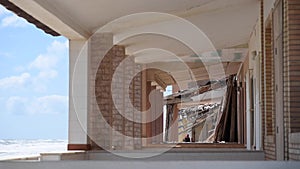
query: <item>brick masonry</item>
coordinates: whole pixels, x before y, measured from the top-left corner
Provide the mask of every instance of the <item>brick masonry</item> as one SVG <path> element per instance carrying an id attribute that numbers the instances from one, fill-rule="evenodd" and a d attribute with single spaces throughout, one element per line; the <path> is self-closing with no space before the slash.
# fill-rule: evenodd
<path id="1" fill-rule="evenodd" d="M 90 87 L 89 114 L 88 131 L 91 141 L 92 149 L 136 149 L 141 148 L 141 125 L 135 123 L 131 120 L 124 118 L 126 117 L 131 118 L 134 120 L 141 118 L 139 113 L 135 113 L 131 105 L 132 103 L 137 110 L 141 110 L 141 99 L 140 95 L 141 91 L 141 75 L 140 73 L 135 76 L 129 86 L 125 85 L 126 80 L 131 79 L 135 75 L 136 69 L 133 59 L 126 62 L 126 64 L 122 66 L 119 64 L 126 58 L 124 46 L 112 46 L 112 34 L 106 33 L 108 34 L 95 34 L 90 40 L 89 45 L 90 67 L 89 65 L 90 73 L 89 85 Z M 118 73 L 116 77 L 114 74 L 117 69 L 121 69 L 121 73 Z M 129 95 L 131 95 L 130 99 L 125 98 Z M 117 95 L 113 97 L 113 93 L 117 93 Z M 113 77 L 115 82 L 112 84 Z"/>
<path id="2" fill-rule="evenodd" d="M 88 44 L 89 48 L 88 50 L 89 60 L 89 95 L 88 127 L 88 134 L 91 140 L 92 149 L 104 148 L 107 149 L 111 148 L 111 142 L 110 121 L 107 125 L 102 117 L 99 115 L 99 111 L 98 104 L 96 100 L 97 95 L 95 93 L 102 87 L 108 91 L 109 86 L 109 82 L 99 84 L 95 83 L 99 65 L 102 58 L 102 63 L 110 64 L 110 60 L 104 57 L 112 45 L 113 44 L 112 40 L 113 36 L 112 34 L 94 34 L 90 39 Z M 109 102 L 103 102 L 100 106 L 109 109 L 111 106 Z M 102 112 L 103 117 L 107 119 L 111 115 L 107 112 Z M 101 96 L 109 98 L 109 92 L 103 92 Z M 110 70 L 103 71 L 103 75 L 109 75 L 111 74 Z"/>
<path id="3" fill-rule="evenodd" d="M 283 102 L 284 118 L 284 160 L 300 160 L 300 85 L 300 12 L 300 0 L 282 0 L 283 4 L 283 96 L 284 104 Z M 264 138 L 264 146 L 265 156 L 267 160 L 276 160 L 276 143 L 275 107 L 275 74 L 274 59 L 273 30 L 272 25 L 273 27 L 272 19 L 273 13 L 271 12 L 269 18 L 265 24 L 264 41 L 265 41 L 264 52 L 265 56 L 263 57 L 262 64 L 263 73 L 262 76 L 264 81 L 263 92 L 264 97 L 262 98 L 264 109 L 262 110 L 264 126 L 263 128 Z"/>
<path id="4" fill-rule="evenodd" d="M 299 137 L 300 133 L 300 85 L 300 0 L 284 0 L 284 71 L 284 115 L 285 137 L 285 160 L 300 160 L 300 141 Z"/>
<path id="5" fill-rule="evenodd" d="M 276 159 L 275 150 L 275 135 L 274 131 L 275 125 L 275 119 L 274 94 L 274 84 L 275 86 L 274 78 L 274 74 L 273 53 L 273 35 L 272 37 L 273 31 L 272 32 L 273 25 L 272 18 L 272 14 L 271 12 L 267 21 L 268 22 L 265 27 L 265 33 L 264 31 L 265 39 L 265 45 L 264 50 L 265 48 L 265 54 L 263 59 L 264 61 L 264 82 L 263 82 L 265 87 L 264 90 L 264 96 L 262 100 L 264 102 L 264 106 L 265 106 L 263 111 L 264 117 L 263 123 L 264 123 L 263 128 L 264 132 L 264 144 L 265 156 L 266 160 L 274 160 Z"/>

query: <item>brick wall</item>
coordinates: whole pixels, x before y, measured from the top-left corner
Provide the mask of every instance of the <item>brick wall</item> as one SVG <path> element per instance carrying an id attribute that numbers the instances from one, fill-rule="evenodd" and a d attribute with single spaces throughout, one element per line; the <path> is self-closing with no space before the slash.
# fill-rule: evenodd
<path id="1" fill-rule="evenodd" d="M 274 124 L 275 120 L 274 99 L 274 75 L 273 54 L 272 41 L 273 39 L 271 35 L 272 35 L 272 31 L 271 27 L 267 28 L 265 34 L 266 34 L 266 38 L 265 59 L 265 97 L 266 125 L 266 135 L 269 136 L 269 135 L 274 136 L 274 129 L 275 125 Z M 271 22 L 270 25 L 272 24 Z"/>
<path id="2" fill-rule="evenodd" d="M 296 0 L 283 0 L 283 96 L 284 102 L 283 106 L 284 112 L 284 160 L 300 160 L 300 112 L 300 71 L 300 1 Z M 264 147 L 266 159 L 276 160 L 275 135 L 275 100 L 274 95 L 275 97 L 274 67 L 273 52 L 274 47 L 272 43 L 274 41 L 273 36 L 272 19 L 271 22 L 266 24 L 265 33 L 265 56 L 263 61 L 264 65 L 264 94 L 265 96 L 263 100 L 264 101 L 265 127 L 263 130 L 265 130 Z"/>
<path id="3" fill-rule="evenodd" d="M 283 106 L 284 112 L 284 160 L 300 160 L 300 94 L 300 0 L 283 0 L 283 96 L 284 102 Z M 274 49 L 272 35 L 273 35 L 272 20 L 265 30 L 265 46 L 264 69 L 264 75 L 265 80 L 264 87 L 265 125 L 265 129 L 264 148 L 267 159 L 276 160 L 275 135 L 275 97 L 274 66 L 273 53 Z"/>
<path id="4" fill-rule="evenodd" d="M 274 78 L 273 51 L 273 46 L 272 40 L 273 42 L 272 29 L 272 13 L 271 13 L 267 24 L 265 30 L 265 46 L 264 67 L 264 77 L 265 75 L 264 81 L 265 89 L 264 96 L 265 110 L 264 108 L 265 119 L 264 124 L 265 122 L 265 128 L 263 128 L 265 131 L 264 147 L 265 153 L 265 158 L 268 160 L 274 160 L 276 159 L 275 154 L 275 135 L 274 131 L 275 125 L 275 121 L 274 94 Z"/>
<path id="5" fill-rule="evenodd" d="M 287 63 L 285 66 L 289 71 L 289 73 L 285 75 L 289 77 L 288 78 L 284 80 L 287 80 L 290 91 L 287 91 L 287 97 L 290 97 L 290 119 L 291 117 L 290 125 L 291 131 L 292 133 L 299 132 L 300 132 L 300 112 L 299 114 L 300 106 L 300 70 L 300 1 L 298 0 L 289 0 L 287 6 L 286 5 L 287 10 L 287 14 L 288 26 L 287 24 L 288 33 L 287 31 L 288 45 L 287 53 L 288 58 Z"/>
<path id="6" fill-rule="evenodd" d="M 300 133 L 300 0 L 284 0 L 284 114 L 285 136 L 285 159 L 292 160 L 300 160 L 300 140 L 294 138 L 299 138 L 298 136 Z"/>

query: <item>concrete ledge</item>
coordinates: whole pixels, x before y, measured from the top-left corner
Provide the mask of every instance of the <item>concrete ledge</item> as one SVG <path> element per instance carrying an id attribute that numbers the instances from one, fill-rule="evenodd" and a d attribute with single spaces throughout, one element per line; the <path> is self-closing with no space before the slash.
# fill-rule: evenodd
<path id="1" fill-rule="evenodd" d="M 40 161 L 53 161 L 70 160 L 86 160 L 86 156 L 85 151 L 70 151 L 66 152 L 56 152 L 44 153 L 40 153 Z"/>
<path id="2" fill-rule="evenodd" d="M 26 163 L 22 162 L 14 163 L 7 162 L 3 163 L 0 163 L 0 168 L 7 168 L 22 169 L 26 168 L 35 169 L 42 169 L 40 168 L 47 169 L 57 168 L 72 169 L 93 169 L 97 168 L 106 169 L 131 169 L 135 168 L 140 169 L 147 169 L 151 168 L 160 169 L 187 169 L 200 168 L 211 169 L 209 168 L 216 169 L 231 169 L 235 168 L 235 169 L 239 168 L 246 169 L 272 169 L 276 168 L 293 169 L 300 169 L 300 162 L 286 162 L 264 161 L 260 161 L 250 162 L 244 161 L 240 162 L 236 161 L 147 161 L 149 162 L 141 161 L 123 161 L 119 162 L 107 161 L 65 161 L 63 162 L 48 162 Z"/>
<path id="3" fill-rule="evenodd" d="M 238 144 L 232 143 L 234 144 L 227 143 L 221 144 L 223 143 L 179 143 L 173 148 L 224 148 L 237 149 L 235 148 L 240 149 L 244 149 L 246 148 L 244 144 Z"/>
<path id="4" fill-rule="evenodd" d="M 172 161 L 216 161 L 220 160 L 225 161 L 264 161 L 264 151 L 249 151 L 245 149 L 227 149 L 203 148 L 199 149 L 195 148 L 194 149 L 188 148 L 175 149 L 171 149 L 163 153 L 161 149 L 152 149 L 140 150 L 126 150 L 128 151 L 120 150 L 115 150 L 108 152 L 103 150 L 93 151 L 71 151 L 65 152 L 45 153 L 41 153 L 40 161 L 50 161 L 73 160 L 88 160 L 111 161 Z"/>
<path id="5" fill-rule="evenodd" d="M 8 159 L 2 160 L 3 161 L 18 161 L 16 162 L 24 161 L 29 162 L 29 161 L 33 162 L 40 161 L 40 156 L 29 156 L 25 157 L 21 157 Z"/>
<path id="6" fill-rule="evenodd" d="M 112 153 L 103 151 L 87 151 L 87 159 L 92 160 L 96 160 L 119 161 L 132 161 L 136 160 L 145 161 L 215 161 L 219 160 L 226 161 L 254 161 L 252 160 L 259 161 L 264 161 L 264 151 L 249 151 L 245 150 L 219 149 L 184 149 L 176 150 L 178 149 L 173 149 L 166 152 L 162 153 L 158 150 L 154 150 L 144 151 L 143 150 L 137 151 L 112 151 Z M 137 158 L 138 157 L 146 157 L 144 158 Z M 134 156 L 135 158 L 129 158 Z"/>

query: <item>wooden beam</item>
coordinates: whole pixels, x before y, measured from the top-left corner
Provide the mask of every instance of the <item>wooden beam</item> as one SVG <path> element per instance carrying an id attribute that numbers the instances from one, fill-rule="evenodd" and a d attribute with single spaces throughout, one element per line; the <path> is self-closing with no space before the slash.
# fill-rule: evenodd
<path id="1" fill-rule="evenodd" d="M 173 94 L 165 97 L 164 100 L 166 104 L 173 104 L 180 103 L 189 102 L 191 101 L 191 97 L 196 96 L 203 93 L 214 90 L 219 89 L 227 85 L 226 84 L 226 83 L 222 81 L 218 81 L 218 82 L 204 86 L 200 87 L 200 88 L 188 90 Z"/>
<path id="2" fill-rule="evenodd" d="M 157 84 L 161 87 L 162 87 L 163 90 L 165 90 L 168 85 L 168 84 L 165 83 L 164 80 L 162 80 L 158 74 L 155 74 L 154 77 L 156 83 L 157 81 Z"/>

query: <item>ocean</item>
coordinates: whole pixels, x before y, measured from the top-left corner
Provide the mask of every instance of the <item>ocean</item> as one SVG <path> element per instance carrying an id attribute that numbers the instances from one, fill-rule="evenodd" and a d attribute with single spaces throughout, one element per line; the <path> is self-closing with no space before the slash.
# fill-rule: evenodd
<path id="1" fill-rule="evenodd" d="M 0 160 L 4 160 L 11 159 L 27 157 L 39 156 L 41 154 L 39 153 L 52 152 L 60 152 L 67 151 L 67 140 L 51 139 L 45 139 L 29 140 L 25 140 L 5 139 L 0 139 Z"/>

